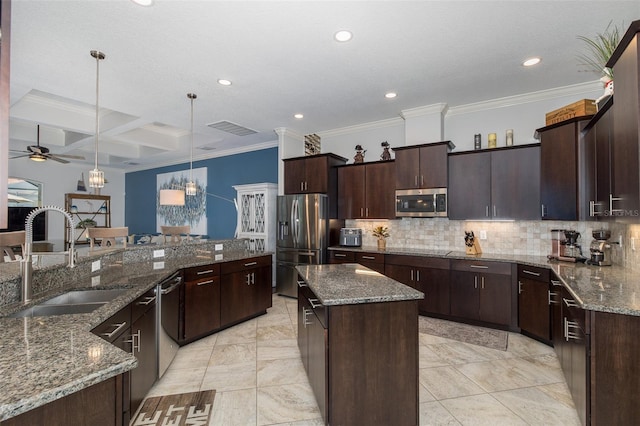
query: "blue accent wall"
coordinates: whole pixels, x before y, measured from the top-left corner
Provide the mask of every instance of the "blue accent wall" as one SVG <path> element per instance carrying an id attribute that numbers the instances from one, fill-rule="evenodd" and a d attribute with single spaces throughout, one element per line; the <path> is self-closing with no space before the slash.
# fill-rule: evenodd
<path id="1" fill-rule="evenodd" d="M 193 169 L 207 167 L 207 192 L 229 199 L 234 199 L 237 194 L 232 185 L 268 182 L 278 183 L 278 149 L 276 147 L 267 149 L 193 162 Z M 165 167 L 136 172 L 126 173 L 125 178 L 125 226 L 128 226 L 130 234 L 136 234 L 155 233 L 157 228 L 156 223 L 156 196 L 157 174 L 179 171 L 189 169 L 189 162 Z M 233 238 L 236 225 L 237 213 L 232 203 L 208 195 L 206 203 L 208 234 L 209 238 L 214 239 Z"/>

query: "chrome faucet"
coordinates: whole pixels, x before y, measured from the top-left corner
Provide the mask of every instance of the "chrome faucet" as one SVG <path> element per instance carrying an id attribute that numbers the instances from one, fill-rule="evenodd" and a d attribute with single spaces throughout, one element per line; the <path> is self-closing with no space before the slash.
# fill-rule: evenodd
<path id="1" fill-rule="evenodd" d="M 22 286 L 22 302 L 26 303 L 30 301 L 32 297 L 32 276 L 33 270 L 32 259 L 33 237 L 33 223 L 35 216 L 45 211 L 57 211 L 61 213 L 66 217 L 71 234 L 70 237 L 70 246 L 68 251 L 49 253 L 45 254 L 64 254 L 68 255 L 68 267 L 71 268 L 75 267 L 75 257 L 76 255 L 74 242 L 75 240 L 75 224 L 73 218 L 70 213 L 60 207 L 52 206 L 45 206 L 37 208 L 30 212 L 25 221 L 25 229 L 26 233 L 25 240 L 25 250 L 21 264 Z M 46 253 L 38 253 L 41 255 Z"/>

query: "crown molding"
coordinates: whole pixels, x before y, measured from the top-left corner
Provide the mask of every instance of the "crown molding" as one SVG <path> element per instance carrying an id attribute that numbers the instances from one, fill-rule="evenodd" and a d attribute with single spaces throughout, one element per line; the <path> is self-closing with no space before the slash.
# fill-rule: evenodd
<path id="1" fill-rule="evenodd" d="M 401 118 L 392 118 L 366 123 L 320 132 L 316 132 L 321 138 L 326 137 L 328 138 L 356 133 L 369 130 L 374 130 L 382 128 L 386 128 L 400 125 L 404 125 L 404 120 Z"/>
<path id="2" fill-rule="evenodd" d="M 450 107 L 447 116 L 451 116 L 513 106 L 523 104 L 554 99 L 567 96 L 582 95 L 593 92 L 602 88 L 602 83 L 599 81 L 590 82 L 577 84 L 522 94 L 500 98 L 452 107 Z"/>
<path id="3" fill-rule="evenodd" d="M 297 132 L 289 128 L 283 127 L 279 127 L 274 129 L 274 132 L 280 137 L 288 137 L 299 140 L 300 141 L 304 141 L 304 136 Z"/>
<path id="4" fill-rule="evenodd" d="M 410 118 L 427 115 L 440 114 L 446 114 L 449 106 L 445 103 L 439 103 L 431 105 L 424 106 L 402 110 L 401 109 L 400 116 L 405 119 Z"/>

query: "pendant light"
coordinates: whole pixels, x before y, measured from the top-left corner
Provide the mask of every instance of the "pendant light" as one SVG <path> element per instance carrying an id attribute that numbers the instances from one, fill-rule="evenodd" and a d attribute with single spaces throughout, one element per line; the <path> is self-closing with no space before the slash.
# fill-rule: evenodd
<path id="1" fill-rule="evenodd" d="M 193 102 L 197 97 L 197 95 L 193 93 L 188 93 L 187 96 L 190 100 L 191 104 L 190 135 L 190 167 L 189 182 L 186 183 L 185 190 L 186 195 L 192 196 L 196 195 L 196 191 L 197 191 L 195 182 L 193 180 Z"/>
<path id="2" fill-rule="evenodd" d="M 89 187 L 94 188 L 103 188 L 105 183 L 104 172 L 98 169 L 98 156 L 99 134 L 99 64 L 101 59 L 102 61 L 106 57 L 104 53 L 96 50 L 91 50 L 90 53 L 92 57 L 96 59 L 96 108 L 95 131 L 95 160 L 94 169 L 89 172 Z"/>

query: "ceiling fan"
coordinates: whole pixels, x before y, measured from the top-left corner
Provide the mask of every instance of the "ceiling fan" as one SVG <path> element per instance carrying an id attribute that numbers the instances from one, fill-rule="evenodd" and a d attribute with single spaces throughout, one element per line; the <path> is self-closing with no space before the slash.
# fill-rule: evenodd
<path id="1" fill-rule="evenodd" d="M 9 150 L 12 152 L 17 153 L 22 153 L 24 154 L 9 158 L 12 159 L 28 157 L 32 160 L 40 162 L 50 159 L 65 164 L 70 163 L 64 158 L 73 159 L 84 160 L 84 156 L 55 154 L 51 153 L 49 149 L 40 145 L 40 127 L 38 124 L 37 129 L 37 145 L 28 145 L 26 151 Z"/>

